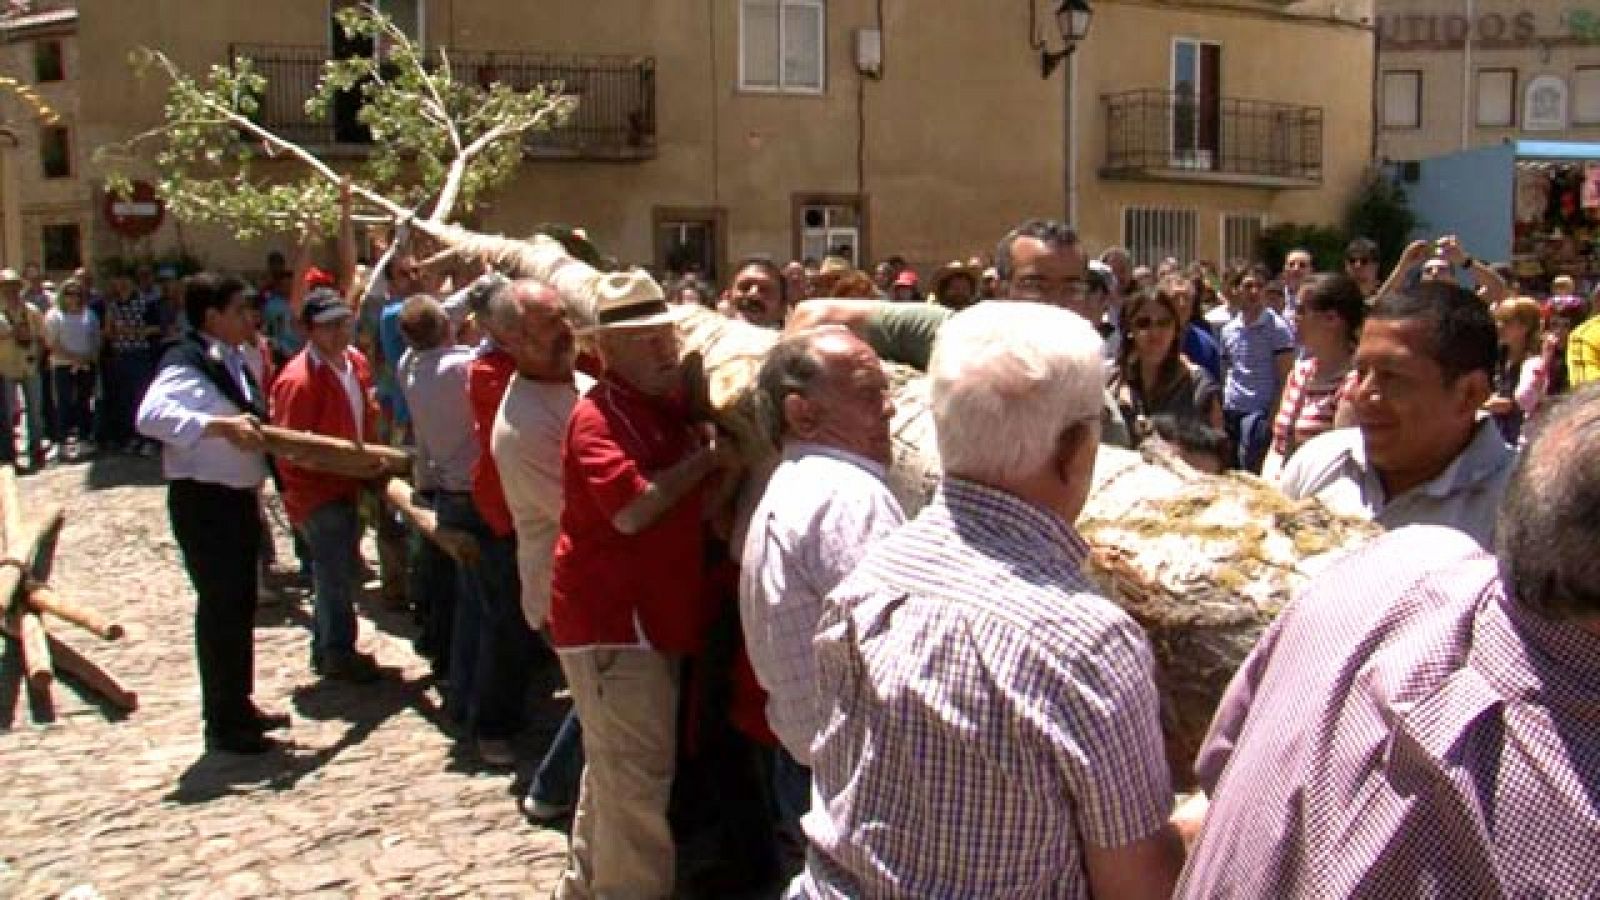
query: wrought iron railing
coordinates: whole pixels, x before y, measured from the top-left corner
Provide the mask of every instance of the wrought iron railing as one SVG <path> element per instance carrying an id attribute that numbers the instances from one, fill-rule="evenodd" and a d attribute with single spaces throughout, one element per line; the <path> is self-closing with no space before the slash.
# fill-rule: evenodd
<path id="1" fill-rule="evenodd" d="M 551 85 L 578 98 L 577 110 L 562 127 L 527 136 L 527 151 L 533 156 L 584 159 L 638 159 L 654 157 L 656 142 L 656 95 L 654 59 L 647 57 L 557 57 L 510 53 L 449 54 L 452 77 L 482 85 L 498 82 L 525 90 L 539 84 Z M 325 47 L 236 44 L 230 46 L 231 58 L 249 58 L 268 82 L 258 113 L 259 122 L 288 139 L 310 145 L 362 145 L 372 140 L 357 118 L 361 103 L 355 95 L 337 98 L 325 119 L 316 121 L 306 112 L 306 101 L 312 96 L 329 55 Z"/>
<path id="2" fill-rule="evenodd" d="M 1186 93 L 1161 90 L 1136 90 L 1105 96 L 1107 153 L 1105 168 L 1111 172 L 1132 173 L 1162 170 L 1315 182 L 1322 179 L 1323 115 L 1322 108 L 1224 97 L 1205 100 Z"/>

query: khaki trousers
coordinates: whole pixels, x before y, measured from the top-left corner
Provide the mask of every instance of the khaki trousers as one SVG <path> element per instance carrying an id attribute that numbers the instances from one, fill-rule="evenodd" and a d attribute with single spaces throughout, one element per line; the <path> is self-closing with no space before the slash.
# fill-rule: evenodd
<path id="1" fill-rule="evenodd" d="M 655 900 L 672 895 L 675 873 L 675 850 L 667 816 L 675 766 L 679 660 L 646 648 L 588 648 L 559 654 L 582 729 L 585 764 L 572 826 L 569 864 L 554 894 L 560 900 Z"/>

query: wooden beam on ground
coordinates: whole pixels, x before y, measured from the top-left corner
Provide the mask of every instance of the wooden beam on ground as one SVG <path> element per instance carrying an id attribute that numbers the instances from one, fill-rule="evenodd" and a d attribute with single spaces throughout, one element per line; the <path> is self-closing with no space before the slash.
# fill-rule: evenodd
<path id="1" fill-rule="evenodd" d="M 138 694 L 127 688 L 115 677 L 69 645 L 45 631 L 44 636 L 57 673 L 71 677 L 105 699 L 122 712 L 130 712 L 138 708 Z M 13 615 L 0 617 L 0 632 L 21 640 Z"/>
<path id="2" fill-rule="evenodd" d="M 14 532 L 9 525 L 4 528 L 4 544 L 0 548 L 0 558 L 7 561 L 0 564 L 0 607 L 14 609 L 20 606 L 23 588 L 36 571 L 48 571 L 50 567 L 49 553 L 53 547 L 53 539 L 64 523 L 64 513 L 60 506 L 51 506 L 45 510 L 41 525 L 31 528 L 19 524 Z M 11 519 L 10 509 L 0 511 L 0 517 Z M 7 502 L 3 497 L 4 488 L 0 485 L 0 503 Z"/>
<path id="3" fill-rule="evenodd" d="M 66 599 L 48 585 L 34 584 L 29 587 L 26 597 L 28 604 L 36 611 L 53 616 L 76 625 L 106 641 L 117 641 L 125 635 L 125 628 L 98 611 Z"/>
<path id="4" fill-rule="evenodd" d="M 14 610 L 6 617 L 13 621 L 23 669 L 30 687 L 36 691 L 48 693 L 54 674 L 47 632 L 39 615 L 31 610 Z"/>

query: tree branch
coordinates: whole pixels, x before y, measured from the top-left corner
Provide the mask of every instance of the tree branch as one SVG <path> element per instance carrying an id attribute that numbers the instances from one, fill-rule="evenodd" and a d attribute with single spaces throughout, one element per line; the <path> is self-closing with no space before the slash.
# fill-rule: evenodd
<path id="1" fill-rule="evenodd" d="M 258 138 L 269 146 L 281 149 L 309 167 L 321 177 L 336 186 L 344 180 L 337 172 L 300 146 L 279 136 L 207 95 L 204 91 L 195 91 L 200 103 L 224 118 L 227 122 Z M 397 220 L 410 218 L 412 213 L 381 194 L 361 186 L 352 184 L 352 191 L 378 206 Z M 180 83 L 185 79 L 167 56 L 159 51 L 153 51 L 153 57 L 174 83 Z"/>

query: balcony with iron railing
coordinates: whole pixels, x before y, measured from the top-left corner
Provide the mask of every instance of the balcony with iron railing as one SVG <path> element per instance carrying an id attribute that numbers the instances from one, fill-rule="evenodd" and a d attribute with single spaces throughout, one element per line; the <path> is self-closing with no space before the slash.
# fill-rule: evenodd
<path id="1" fill-rule="evenodd" d="M 582 57 L 453 52 L 448 56 L 452 76 L 457 80 L 486 86 L 497 81 L 523 91 L 544 83 L 578 98 L 577 109 L 563 126 L 526 136 L 526 153 L 533 158 L 596 160 L 637 160 L 653 158 L 656 153 L 656 95 L 654 58 L 646 57 L 589 56 Z M 330 53 L 325 47 L 232 44 L 230 58 L 248 58 L 268 81 L 257 117 L 262 124 L 287 139 L 305 145 L 358 151 L 372 139 L 357 118 L 361 103 L 356 95 L 338 97 L 322 122 L 311 119 L 304 107 L 314 92 Z"/>
<path id="2" fill-rule="evenodd" d="M 1188 93 L 1159 90 L 1136 90 L 1104 96 L 1106 115 L 1106 159 L 1101 173 L 1108 178 L 1202 182 L 1305 189 L 1321 185 L 1323 169 L 1323 113 L 1322 108 L 1225 97 L 1197 98 Z"/>

